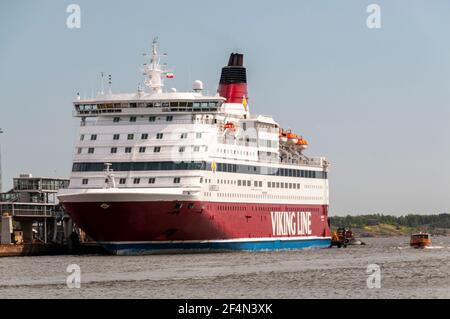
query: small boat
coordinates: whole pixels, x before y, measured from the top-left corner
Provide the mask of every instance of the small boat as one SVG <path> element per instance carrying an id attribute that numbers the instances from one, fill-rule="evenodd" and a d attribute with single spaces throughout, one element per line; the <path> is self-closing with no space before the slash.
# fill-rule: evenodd
<path id="1" fill-rule="evenodd" d="M 413 234 L 411 235 L 410 244 L 411 247 L 420 248 L 427 247 L 431 245 L 431 238 L 430 234 L 421 232 L 419 233 Z"/>

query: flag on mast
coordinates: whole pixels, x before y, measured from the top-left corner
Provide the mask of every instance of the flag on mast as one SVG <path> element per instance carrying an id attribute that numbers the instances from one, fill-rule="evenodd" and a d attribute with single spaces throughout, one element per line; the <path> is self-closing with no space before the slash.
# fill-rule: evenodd
<path id="1" fill-rule="evenodd" d="M 169 72 L 165 74 L 165 77 L 168 78 L 174 78 L 174 74 L 170 72 Z"/>

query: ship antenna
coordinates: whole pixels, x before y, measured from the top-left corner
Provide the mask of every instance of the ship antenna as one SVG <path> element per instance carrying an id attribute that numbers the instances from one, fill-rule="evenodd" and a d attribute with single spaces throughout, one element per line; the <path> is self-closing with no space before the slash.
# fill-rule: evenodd
<path id="1" fill-rule="evenodd" d="M 101 95 L 104 95 L 104 72 L 101 72 Z"/>
<path id="2" fill-rule="evenodd" d="M 163 82 L 162 75 L 166 73 L 164 69 L 166 64 L 161 65 L 160 62 L 161 57 L 165 57 L 167 54 L 158 54 L 158 39 L 159 38 L 155 37 L 152 42 L 152 50 L 150 56 L 150 64 L 144 63 L 143 72 L 147 77 L 147 78 L 144 82 L 146 86 L 150 88 L 152 93 L 162 93 Z M 148 54 L 143 54 L 145 58 Z"/>
<path id="3" fill-rule="evenodd" d="M 110 94 L 112 94 L 112 75 L 109 75 L 108 77 L 109 93 Z"/>

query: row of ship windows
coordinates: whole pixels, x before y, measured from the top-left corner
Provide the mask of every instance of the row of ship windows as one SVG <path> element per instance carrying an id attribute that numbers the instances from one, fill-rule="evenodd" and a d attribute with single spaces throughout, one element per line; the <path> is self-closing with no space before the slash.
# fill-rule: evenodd
<path id="1" fill-rule="evenodd" d="M 142 178 L 136 177 L 138 178 L 133 178 L 133 184 L 138 185 L 136 184 L 141 184 L 141 180 L 144 180 L 144 178 L 140 179 Z M 173 179 L 173 183 L 175 184 L 179 184 L 181 182 L 181 178 L 179 177 L 174 177 Z M 152 178 L 154 177 L 148 179 L 148 184 L 155 184 L 156 182 L 156 178 Z M 122 185 L 126 184 L 126 178 L 119 178 L 119 184 Z M 89 181 L 89 179 L 87 178 L 83 178 L 82 180 L 82 184 L 84 185 L 88 185 Z M 105 183 L 108 183 L 108 179 L 105 179 Z"/>
<path id="2" fill-rule="evenodd" d="M 185 139 L 188 137 L 188 133 L 186 131 L 185 133 L 181 133 L 179 137 L 181 139 Z M 141 140 L 145 140 L 149 138 L 149 134 L 145 133 L 144 133 L 142 134 L 141 135 Z M 134 140 L 135 136 L 135 134 L 127 134 L 127 140 Z M 164 135 L 163 133 L 157 133 L 155 137 L 157 138 L 155 139 L 163 139 Z M 90 140 L 93 141 L 97 140 L 97 134 L 91 134 L 90 136 Z M 113 140 L 119 140 L 120 138 L 120 134 L 113 134 Z M 203 136 L 201 132 L 196 132 L 196 138 L 199 139 Z M 85 139 L 85 135 L 83 134 L 81 135 L 80 136 L 80 141 L 84 141 Z"/>
<path id="3" fill-rule="evenodd" d="M 153 147 L 153 153 L 157 153 L 161 152 L 161 146 L 157 146 Z M 117 147 L 113 147 L 109 150 L 111 154 L 115 154 L 119 151 Z M 139 153 L 144 153 L 147 151 L 147 147 L 143 146 L 139 147 Z M 94 154 L 95 150 L 95 148 L 94 147 L 91 147 L 87 148 L 88 152 L 86 153 L 90 154 Z M 194 152 L 200 152 L 200 146 L 192 146 L 193 153 Z M 178 148 L 178 152 L 181 153 L 185 152 L 186 148 L 185 146 L 181 146 Z M 124 150 L 125 153 L 131 153 L 132 151 L 132 147 L 125 147 Z M 83 148 L 78 148 L 77 150 L 77 154 L 82 154 L 83 152 Z M 205 151 L 207 151 L 207 146 L 205 146 Z"/>
<path id="4" fill-rule="evenodd" d="M 114 103 L 98 104 L 76 104 L 75 108 L 82 111 L 87 110 L 107 109 L 114 108 L 130 108 L 145 107 L 150 108 L 157 107 L 174 107 L 197 108 L 217 108 L 222 103 L 218 101 L 198 102 L 193 102 L 181 101 L 179 102 L 154 102 L 142 103 L 144 102 L 136 103 L 135 102 L 129 103 Z"/>
<path id="5" fill-rule="evenodd" d="M 294 189 L 298 189 L 302 188 L 300 183 L 277 182 L 273 182 L 269 181 L 267 183 L 267 187 L 270 188 Z M 219 184 L 223 184 L 252 187 L 252 184 L 251 180 L 228 180 L 218 179 L 217 182 Z M 320 185 L 304 185 L 304 188 L 315 189 L 321 189 L 324 188 Z M 253 187 L 263 187 L 263 182 L 254 180 L 253 183 Z M 200 178 L 200 183 L 211 183 L 211 179 L 206 179 Z"/>
<path id="6" fill-rule="evenodd" d="M 217 193 L 217 197 L 224 198 L 241 198 L 264 199 L 270 199 L 293 200 L 323 200 L 323 197 L 319 196 L 305 196 L 285 195 L 281 195 L 263 194 L 231 193 Z M 211 192 L 205 192 L 202 194 L 206 197 L 211 197 L 213 196 Z"/>

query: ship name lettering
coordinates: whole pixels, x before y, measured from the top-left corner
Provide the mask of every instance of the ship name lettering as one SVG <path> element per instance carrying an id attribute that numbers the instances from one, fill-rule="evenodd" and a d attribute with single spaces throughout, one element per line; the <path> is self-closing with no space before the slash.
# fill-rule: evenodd
<path id="1" fill-rule="evenodd" d="M 271 212 L 272 232 L 273 236 L 282 236 L 305 235 L 312 235 L 311 224 L 311 212 Z"/>

